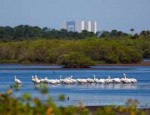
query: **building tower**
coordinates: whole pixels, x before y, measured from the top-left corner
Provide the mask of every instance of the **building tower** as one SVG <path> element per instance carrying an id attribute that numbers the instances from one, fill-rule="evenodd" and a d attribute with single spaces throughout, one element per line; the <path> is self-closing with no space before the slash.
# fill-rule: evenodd
<path id="1" fill-rule="evenodd" d="M 86 30 L 85 25 L 85 21 L 81 21 L 81 31 Z"/>
<path id="2" fill-rule="evenodd" d="M 87 31 L 91 32 L 92 30 L 92 22 L 90 21 L 88 21 L 88 24 Z"/>
<path id="3" fill-rule="evenodd" d="M 94 31 L 95 35 L 97 31 L 97 23 L 98 22 L 94 21 Z"/>
<path id="4" fill-rule="evenodd" d="M 62 29 L 66 29 L 69 33 L 69 31 L 76 32 L 74 31 L 81 32 L 84 30 L 85 30 L 89 32 L 94 32 L 96 35 L 97 29 L 97 22 L 95 21 L 88 21 L 82 20 L 84 21 L 78 21 L 80 22 L 75 21 L 71 21 L 63 22 L 62 25 Z"/>
<path id="5" fill-rule="evenodd" d="M 70 31 L 75 32 L 75 30 L 76 26 L 74 25 L 76 25 L 75 22 L 76 21 L 67 21 L 66 23 L 66 27 L 67 31 Z"/>

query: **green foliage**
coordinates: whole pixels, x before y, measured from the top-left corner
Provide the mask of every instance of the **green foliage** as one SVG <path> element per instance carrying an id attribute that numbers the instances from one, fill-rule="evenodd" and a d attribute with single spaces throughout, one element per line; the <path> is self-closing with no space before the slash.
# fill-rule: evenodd
<path id="1" fill-rule="evenodd" d="M 48 92 L 48 88 L 45 84 L 41 84 L 41 94 L 47 94 Z"/>
<path id="2" fill-rule="evenodd" d="M 89 58 L 82 53 L 76 52 L 70 52 L 69 54 L 65 54 L 61 57 L 59 58 L 58 63 L 64 65 L 67 69 L 68 67 L 71 68 L 85 68 L 89 66 L 94 65 L 94 62 Z"/>
<path id="3" fill-rule="evenodd" d="M 99 108 L 96 112 L 95 115 L 115 115 L 115 110 L 114 112 L 113 107 L 109 106 L 103 108 Z"/>
<path id="4" fill-rule="evenodd" d="M 94 38 L 87 38 L 89 39 L 77 40 L 58 40 L 54 39 L 52 40 L 40 39 L 32 41 L 28 40 L 13 42 L 0 42 L 0 63 L 22 63 L 26 64 L 35 63 L 45 63 L 56 64 L 56 63 L 65 65 L 67 67 L 87 67 L 91 65 L 95 65 L 95 62 L 102 63 L 100 62 L 107 63 L 136 63 L 140 62 L 143 58 L 149 58 L 150 56 L 150 40 L 148 39 L 144 39 L 140 38 L 136 39 L 125 38 L 119 39 L 112 39 L 100 38 L 102 39 Z"/>
<path id="5" fill-rule="evenodd" d="M 20 87 L 19 84 L 14 84 L 9 87 L 12 89 L 13 89 L 17 91 L 19 91 Z"/>
<path id="6" fill-rule="evenodd" d="M 64 101 L 65 99 L 65 95 L 61 94 L 63 95 L 59 95 L 59 97 L 58 97 L 60 101 Z"/>
<path id="7" fill-rule="evenodd" d="M 123 37 L 128 37 L 130 35 L 121 31 L 115 30 L 110 31 L 112 32 L 106 31 L 102 31 L 99 37 L 102 38 L 113 38 L 114 39 L 119 38 L 119 39 Z"/>
<path id="8" fill-rule="evenodd" d="M 126 104 L 128 107 L 132 107 L 136 108 L 139 103 L 139 101 L 135 99 L 136 100 L 128 99 L 126 103 Z"/>
<path id="9" fill-rule="evenodd" d="M 70 39 L 83 39 L 89 37 L 93 37 L 96 35 L 92 32 L 89 32 L 84 30 L 84 31 L 80 33 L 76 32 L 68 32 L 68 31 L 64 29 L 58 30 L 47 28 L 48 27 L 41 28 L 37 26 L 21 25 L 15 27 L 13 27 L 15 28 L 7 26 L 5 27 L 0 27 L 0 40 L 5 41 L 13 40 L 17 40 L 32 39 L 32 40 L 36 39 L 40 37 L 48 39 L 65 39 L 63 40 Z"/>
<path id="10" fill-rule="evenodd" d="M 24 93 L 26 94 L 23 94 L 22 98 L 23 96 L 23 100 L 30 101 L 31 98 L 29 94 L 28 93 Z"/>
<path id="11" fill-rule="evenodd" d="M 150 39 L 150 31 L 148 30 L 144 30 L 140 32 L 142 33 L 135 33 L 134 35 L 134 29 L 132 28 L 130 29 L 131 33 L 132 34 L 128 34 L 124 32 L 116 30 L 112 30 L 111 32 L 107 31 L 98 31 L 95 35 L 93 32 L 89 32 L 85 30 L 79 33 L 77 32 L 68 32 L 68 31 L 64 29 L 58 30 L 47 28 L 48 27 L 41 28 L 37 26 L 21 25 L 17 25 L 19 26 L 13 27 L 6 26 L 4 27 L 0 26 L 0 40 L 3 41 L 14 41 L 28 40 L 34 40 L 39 38 L 52 39 L 60 39 L 64 40 L 71 39 L 77 40 L 78 39 L 83 39 L 91 37 L 104 38 L 111 39 L 109 38 L 116 39 L 120 39 L 124 38 L 129 37 L 133 39 L 140 39 L 138 38 Z"/>

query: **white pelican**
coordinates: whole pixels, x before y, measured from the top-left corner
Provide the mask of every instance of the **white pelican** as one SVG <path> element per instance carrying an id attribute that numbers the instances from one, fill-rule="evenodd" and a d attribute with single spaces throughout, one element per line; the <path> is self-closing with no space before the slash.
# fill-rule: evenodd
<path id="1" fill-rule="evenodd" d="M 66 84 L 72 84 L 72 80 L 71 77 L 66 77 L 68 78 L 63 79 L 63 83 Z"/>
<path id="2" fill-rule="evenodd" d="M 63 80 L 60 74 L 60 82 L 63 83 Z"/>
<path id="3" fill-rule="evenodd" d="M 107 79 L 105 79 L 105 83 L 108 83 L 106 84 L 111 83 L 114 81 L 110 78 L 110 77 L 109 75 Z"/>
<path id="4" fill-rule="evenodd" d="M 99 79 L 99 83 L 104 84 L 105 83 L 105 79 Z"/>
<path id="5" fill-rule="evenodd" d="M 39 78 L 41 83 L 45 83 L 45 79 Z"/>
<path id="6" fill-rule="evenodd" d="M 32 80 L 35 85 L 35 78 L 32 74 Z"/>
<path id="7" fill-rule="evenodd" d="M 71 82 L 74 83 L 72 84 L 77 83 L 76 79 L 73 79 L 73 76 L 71 76 Z"/>
<path id="8" fill-rule="evenodd" d="M 131 79 L 126 77 L 126 74 L 125 73 L 123 74 L 124 78 L 121 78 L 121 82 L 126 84 L 131 83 Z"/>
<path id="9" fill-rule="evenodd" d="M 134 78 L 130 78 L 131 82 L 132 83 L 136 83 L 138 81 Z"/>
<path id="10" fill-rule="evenodd" d="M 17 80 L 16 76 L 14 76 L 15 80 L 14 78 L 15 83 L 19 84 L 23 84 L 22 83 L 18 78 Z"/>
<path id="11" fill-rule="evenodd" d="M 49 82 L 49 80 L 46 76 L 43 80 L 42 78 L 42 82 L 48 84 Z"/>
<path id="12" fill-rule="evenodd" d="M 79 78 L 75 80 L 79 83 L 77 84 L 86 84 L 87 83 L 87 79 L 83 79 Z"/>
<path id="13" fill-rule="evenodd" d="M 37 84 L 41 83 L 41 81 L 37 76 L 36 74 L 34 78 L 32 75 L 32 81 L 35 83 L 33 84 Z"/>
<path id="14" fill-rule="evenodd" d="M 99 78 L 98 80 L 94 74 L 94 81 L 95 83 L 99 83 Z"/>
<path id="15" fill-rule="evenodd" d="M 114 77 L 113 82 L 117 84 L 117 83 L 121 83 L 121 79 L 119 78 L 115 78 Z"/>
<path id="16" fill-rule="evenodd" d="M 60 80 L 59 79 L 55 79 L 56 84 L 59 84 L 60 82 Z"/>

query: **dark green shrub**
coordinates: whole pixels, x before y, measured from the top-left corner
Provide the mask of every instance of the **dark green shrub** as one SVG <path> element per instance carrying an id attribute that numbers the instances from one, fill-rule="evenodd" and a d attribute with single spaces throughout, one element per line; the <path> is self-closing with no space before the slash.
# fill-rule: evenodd
<path id="1" fill-rule="evenodd" d="M 78 52 L 71 52 L 68 54 L 66 54 L 60 57 L 57 62 L 58 64 L 62 64 L 63 65 L 67 68 L 86 68 L 90 66 L 95 65 L 95 64 L 90 58 L 86 56 L 82 53 Z"/>

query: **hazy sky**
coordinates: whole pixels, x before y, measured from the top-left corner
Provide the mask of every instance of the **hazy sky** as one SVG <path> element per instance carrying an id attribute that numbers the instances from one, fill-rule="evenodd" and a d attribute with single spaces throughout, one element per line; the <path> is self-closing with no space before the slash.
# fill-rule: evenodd
<path id="1" fill-rule="evenodd" d="M 109 30 L 115 29 L 127 32 L 132 28 L 134 28 L 136 32 L 138 32 L 142 30 L 150 30 L 150 0 L 0 0 L 0 26 L 14 26 L 22 24 L 27 24 L 32 26 L 36 25 L 37 26 L 44 27 L 44 26 L 52 28 L 59 29 L 61 25 L 62 22 L 68 20 L 74 20 L 78 21 L 85 20 L 96 20 L 98 24 L 98 30 Z"/>

